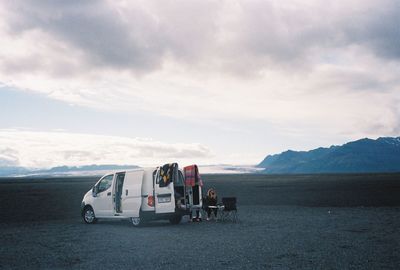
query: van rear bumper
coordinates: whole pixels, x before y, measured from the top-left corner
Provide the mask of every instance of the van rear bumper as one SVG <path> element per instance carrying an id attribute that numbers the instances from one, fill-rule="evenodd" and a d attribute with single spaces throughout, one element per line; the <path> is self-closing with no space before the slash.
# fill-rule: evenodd
<path id="1" fill-rule="evenodd" d="M 176 211 L 172 213 L 168 213 L 156 214 L 155 211 L 140 211 L 140 217 L 146 220 L 158 220 L 169 219 L 178 215 L 185 216 L 183 215 L 187 215 L 191 212 L 190 211 L 184 210 L 176 210 Z"/>

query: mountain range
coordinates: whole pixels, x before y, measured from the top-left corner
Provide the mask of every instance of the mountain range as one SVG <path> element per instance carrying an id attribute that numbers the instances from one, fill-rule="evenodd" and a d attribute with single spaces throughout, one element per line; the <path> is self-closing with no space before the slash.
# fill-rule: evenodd
<path id="1" fill-rule="evenodd" d="M 269 155 L 256 167 L 263 168 L 263 173 L 276 174 L 315 173 L 363 173 L 386 172 L 400 172 L 400 137 L 382 137 L 375 140 L 366 138 L 344 144 L 340 146 L 332 146 L 328 148 L 319 148 L 308 151 L 294 151 L 290 150 L 274 155 Z"/>
<path id="2" fill-rule="evenodd" d="M 269 155 L 260 163 L 256 167 L 227 165 L 217 165 L 201 166 L 202 173 L 264 173 L 269 174 L 336 173 L 363 173 L 386 172 L 400 172 L 400 137 L 382 137 L 375 140 L 366 138 L 344 144 L 340 146 L 332 146 L 328 148 L 319 148 L 308 151 L 294 151 L 290 150 L 274 155 Z M 13 166 L 6 166 L 0 167 L 0 177 L 19 176 L 30 176 L 85 175 L 102 175 L 109 171 L 139 168 L 134 165 L 111 165 L 60 166 L 48 169 L 34 169 L 23 167 Z"/>

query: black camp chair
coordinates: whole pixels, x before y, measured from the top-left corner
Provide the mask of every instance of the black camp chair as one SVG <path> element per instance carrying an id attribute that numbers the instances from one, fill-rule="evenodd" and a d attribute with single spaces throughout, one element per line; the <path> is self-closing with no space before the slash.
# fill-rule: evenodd
<path id="1" fill-rule="evenodd" d="M 237 222 L 238 220 L 237 210 L 236 201 L 236 197 L 224 197 L 226 198 L 222 198 L 222 203 L 224 207 L 225 208 L 221 211 L 220 212 L 220 220 L 223 221 L 232 220 L 233 222 Z"/>

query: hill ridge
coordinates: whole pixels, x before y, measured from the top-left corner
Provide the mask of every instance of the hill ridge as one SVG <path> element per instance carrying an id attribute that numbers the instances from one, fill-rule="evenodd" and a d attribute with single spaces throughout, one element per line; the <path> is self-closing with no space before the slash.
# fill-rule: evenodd
<path id="1" fill-rule="evenodd" d="M 400 137 L 380 137 L 376 139 L 364 138 L 346 143 L 340 146 L 334 145 L 325 148 L 321 147 L 307 151 L 298 151 L 288 150 L 279 154 L 271 155 L 267 155 L 262 162 L 256 166 L 262 168 L 264 173 L 351 173 L 374 172 L 400 172 Z"/>

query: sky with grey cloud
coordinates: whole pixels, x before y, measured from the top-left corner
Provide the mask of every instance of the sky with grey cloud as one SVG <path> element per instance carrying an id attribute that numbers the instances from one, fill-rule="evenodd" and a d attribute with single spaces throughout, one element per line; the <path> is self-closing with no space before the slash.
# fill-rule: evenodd
<path id="1" fill-rule="evenodd" d="M 144 163 L 160 162 L 156 156 L 164 157 L 159 144 L 175 147 L 166 157 L 180 159 L 184 150 L 186 160 L 195 159 L 204 164 L 217 163 L 255 164 L 265 156 L 291 148 L 297 150 L 342 143 L 363 137 L 400 136 L 400 116 L 400 3 L 394 0 L 372 1 L 353 0 L 344 2 L 308 1 L 122 1 L 5 1 L 0 4 L 0 96 L 4 111 L 0 121 L 1 136 L 12 135 L 2 147 L 0 162 L 36 166 L 50 166 L 44 157 L 39 164 L 32 164 L 13 143 L 29 135 L 46 144 L 46 138 L 57 141 L 46 155 L 55 156 L 58 164 L 91 163 L 92 154 L 80 160 L 66 154 L 56 154 L 57 146 L 67 152 L 69 136 L 61 137 L 54 130 L 61 130 L 73 138 L 77 136 L 109 136 L 118 141 L 152 138 L 150 142 L 133 150 L 135 144 L 129 144 L 130 151 L 141 154 Z M 78 143 L 71 151 L 85 153 L 94 149 Z M 19 108 L 29 103 L 25 117 Z M 113 148 L 112 144 L 105 145 L 94 139 L 100 147 Z M 127 164 L 122 159 L 114 158 L 112 162 Z M 41 148 L 28 147 L 33 154 Z M 12 134 L 3 130 L 14 129 Z"/>

